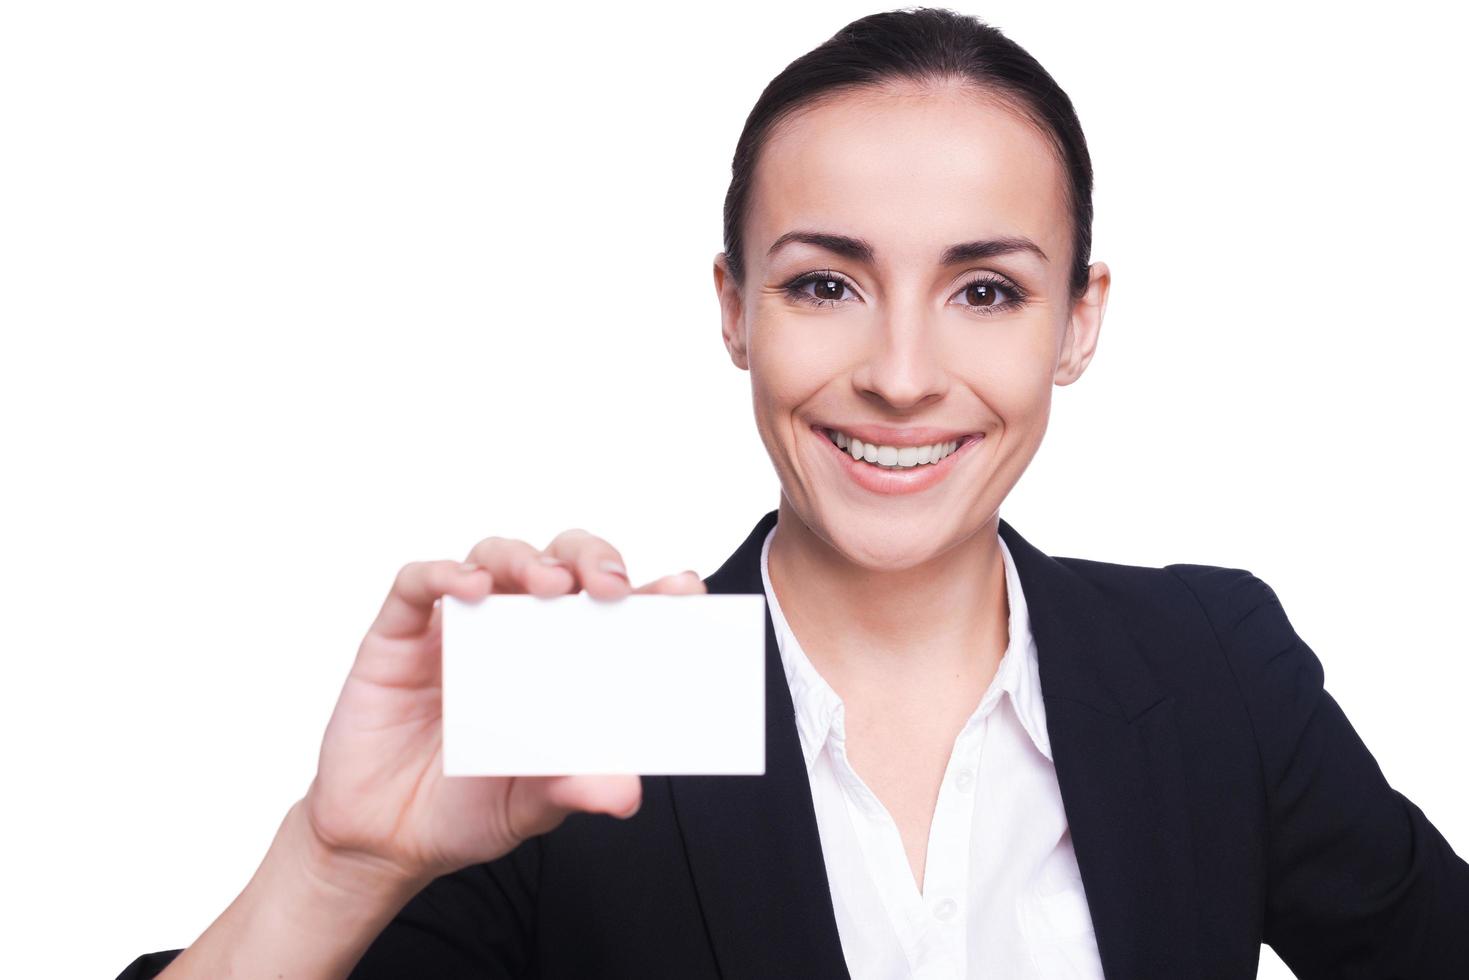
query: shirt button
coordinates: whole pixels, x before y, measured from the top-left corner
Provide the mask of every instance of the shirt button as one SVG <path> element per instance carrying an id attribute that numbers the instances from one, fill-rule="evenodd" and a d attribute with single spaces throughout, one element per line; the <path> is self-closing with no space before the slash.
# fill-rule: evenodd
<path id="1" fill-rule="evenodd" d="M 947 921 L 953 918 L 958 909 L 957 903 L 950 898 L 946 898 L 937 904 L 934 911 L 935 917 L 941 921 Z"/>
<path id="2" fill-rule="evenodd" d="M 956 785 L 960 792 L 969 793 L 974 788 L 974 773 L 972 769 L 965 768 L 959 771 L 956 777 Z"/>

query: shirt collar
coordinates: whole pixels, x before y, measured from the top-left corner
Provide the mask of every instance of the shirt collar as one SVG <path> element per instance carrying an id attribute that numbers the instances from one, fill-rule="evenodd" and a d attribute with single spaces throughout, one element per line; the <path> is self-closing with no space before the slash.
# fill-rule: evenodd
<path id="1" fill-rule="evenodd" d="M 1005 571 L 1009 615 L 1008 630 L 1009 642 L 994 678 L 965 727 L 965 732 L 984 721 L 1001 696 L 1008 694 L 1017 717 L 1034 744 L 1049 761 L 1053 761 L 1040 685 L 1037 648 L 1031 629 L 1026 600 L 1012 556 L 1002 537 L 997 536 Z M 768 569 L 768 553 L 777 522 L 766 535 L 761 550 L 760 567 L 763 586 L 795 712 L 796 722 L 808 775 L 817 755 L 829 739 L 845 740 L 844 709 L 840 698 L 813 666 L 788 626 L 772 587 Z"/>

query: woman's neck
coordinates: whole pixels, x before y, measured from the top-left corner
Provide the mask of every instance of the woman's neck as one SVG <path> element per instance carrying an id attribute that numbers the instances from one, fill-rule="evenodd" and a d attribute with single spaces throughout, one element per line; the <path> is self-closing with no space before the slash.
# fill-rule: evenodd
<path id="1" fill-rule="evenodd" d="M 1009 643 L 1005 569 L 997 535 L 997 518 L 984 525 L 972 538 L 925 563 L 897 571 L 875 572 L 852 563 L 807 528 L 782 496 L 768 558 L 770 579 L 785 618 L 811 663 L 843 699 L 871 696 L 926 700 L 939 693 L 974 700 L 986 689 Z"/>

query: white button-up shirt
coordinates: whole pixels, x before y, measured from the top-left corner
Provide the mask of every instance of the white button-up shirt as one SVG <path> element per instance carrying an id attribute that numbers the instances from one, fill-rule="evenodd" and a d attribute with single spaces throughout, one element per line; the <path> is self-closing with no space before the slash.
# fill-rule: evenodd
<path id="1" fill-rule="evenodd" d="M 1096 942 L 1055 775 L 1041 694 L 1036 649 L 1020 582 L 1007 546 L 1001 538 L 1009 611 L 1009 644 L 991 684 L 956 739 L 943 778 L 930 828 L 922 893 L 918 889 L 895 820 L 850 765 L 845 751 L 844 703 L 812 665 L 785 620 L 770 581 L 767 558 L 774 527 L 765 539 L 760 560 L 763 584 L 795 710 L 844 957 L 853 980 L 958 980 L 965 977 L 1102 979 Z"/>

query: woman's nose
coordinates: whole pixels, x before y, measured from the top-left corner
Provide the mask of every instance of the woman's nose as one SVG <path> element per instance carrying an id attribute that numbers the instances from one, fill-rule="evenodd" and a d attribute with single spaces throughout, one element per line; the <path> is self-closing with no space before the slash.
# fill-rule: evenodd
<path id="1" fill-rule="evenodd" d="M 904 316 L 891 316 L 884 318 L 872 335 L 869 348 L 854 374 L 854 384 L 860 391 L 880 398 L 895 408 L 908 408 L 943 394 L 949 382 L 949 368 L 937 334 L 937 326 L 918 314 Z"/>

